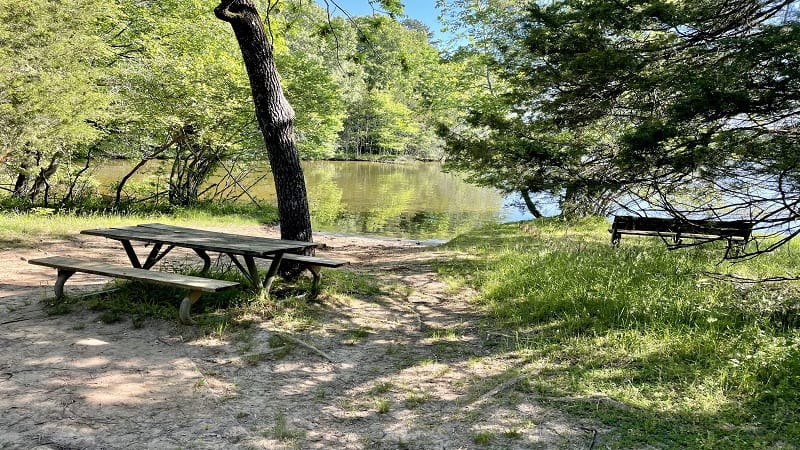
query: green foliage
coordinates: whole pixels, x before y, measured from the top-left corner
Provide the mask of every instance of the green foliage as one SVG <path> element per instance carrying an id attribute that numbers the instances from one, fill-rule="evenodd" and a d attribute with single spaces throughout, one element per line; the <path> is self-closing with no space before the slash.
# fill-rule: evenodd
<path id="1" fill-rule="evenodd" d="M 611 248 L 605 219 L 576 222 L 545 220 L 528 223 L 523 230 L 516 224 L 498 225 L 460 236 L 445 247 L 470 255 L 439 264 L 440 272 L 479 289 L 478 305 L 511 337 L 509 350 L 527 361 L 532 374 L 524 384 L 543 395 L 576 397 L 603 396 L 620 403 L 623 407 L 566 406 L 573 413 L 600 418 L 613 429 L 606 438 L 609 444 L 683 446 L 733 447 L 772 446 L 800 440 L 800 429 L 791 425 L 800 419 L 792 406 L 798 401 L 800 354 L 797 350 L 800 340 L 797 282 L 774 284 L 737 284 L 719 279 L 728 275 L 740 277 L 770 277 L 786 275 L 787 267 L 797 266 L 799 253 L 793 244 L 756 260 L 733 264 L 720 264 L 724 244 L 667 251 L 659 238 L 624 238 L 620 248 Z"/>
<path id="2" fill-rule="evenodd" d="M 355 144 L 360 151 L 367 151 L 392 154 L 401 154 L 412 144 L 419 129 L 413 118 L 413 113 L 406 105 L 395 100 L 390 92 L 379 90 L 374 90 L 369 92 L 362 102 L 354 104 L 346 122 L 348 139 Z"/>
<path id="3" fill-rule="evenodd" d="M 798 14 L 794 2 L 637 1 L 605 2 L 592 0 L 515 3 L 495 0 L 475 2 L 443 1 L 452 26 L 472 37 L 471 46 L 463 50 L 496 81 L 470 105 L 469 129 L 445 129 L 453 168 L 469 172 L 477 182 L 509 191 L 547 192 L 568 198 L 573 191 L 589 205 L 622 187 L 649 183 L 660 195 L 702 179 L 708 183 L 726 183 L 728 203 L 758 202 L 756 209 L 781 209 L 779 199 L 793 187 L 764 200 L 748 194 L 750 188 L 781 184 L 786 175 L 796 179 L 797 145 L 796 133 L 798 85 Z M 731 208 L 708 211 L 701 202 L 686 205 L 675 199 L 674 208 L 698 211 L 706 215 L 729 213 Z M 734 186 L 729 179 L 747 180 Z M 665 199 L 655 195 L 648 197 L 661 202 Z"/>
<path id="4" fill-rule="evenodd" d="M 1 0 L 0 5 L 0 162 L 11 174 L 23 176 L 18 180 L 19 195 L 27 194 L 34 177 L 44 169 L 61 159 L 70 160 L 75 153 L 93 144 L 103 135 L 97 124 L 108 117 L 111 103 L 118 98 L 107 86 L 108 67 L 115 57 L 110 39 L 120 28 L 117 5 L 93 0 L 81 0 L 73 2 L 31 1 L 20 7 L 17 3 Z"/>
<path id="5" fill-rule="evenodd" d="M 451 112 L 447 99 L 456 94 L 456 85 L 446 83 L 447 77 L 440 77 L 451 69 L 441 62 L 438 52 L 428 41 L 428 34 L 422 30 L 407 27 L 388 17 L 379 15 L 356 18 L 354 25 L 359 32 L 357 44 L 352 56 L 362 67 L 364 89 L 356 92 L 357 96 L 349 99 L 348 114 L 340 140 L 340 147 L 343 153 L 359 157 L 363 153 L 372 153 L 436 157 L 441 144 L 435 133 L 435 123 L 446 121 Z"/>
<path id="6" fill-rule="evenodd" d="M 114 33 L 117 26 L 114 6 L 91 0 L 82 0 L 65 4 L 39 0 L 26 3 L 25 8 L 18 8 L 16 4 L 3 0 L 0 4 L 0 109 L 0 138 L 2 143 L 0 154 L 7 156 L 12 152 L 22 153 L 24 149 L 53 152 L 56 148 L 71 147 L 91 143 L 100 133 L 90 122 L 103 118 L 109 103 L 113 98 L 103 85 L 104 69 L 113 56 L 107 33 Z"/>
<path id="7" fill-rule="evenodd" d="M 297 112 L 296 122 L 298 150 L 304 158 L 329 158 L 335 154 L 335 140 L 342 128 L 345 115 L 345 105 L 338 86 L 327 68 L 309 58 L 304 53 L 297 52 L 279 56 L 279 69 L 285 78 L 284 87 L 287 91 L 287 97 Z"/>
<path id="8" fill-rule="evenodd" d="M 262 146 L 253 118 L 249 87 L 236 44 L 228 32 L 223 34 L 224 26 L 210 14 L 211 4 L 204 2 L 124 2 L 124 10 L 129 23 L 124 33 L 120 34 L 118 45 L 129 50 L 128 57 L 119 63 L 116 81 L 124 98 L 115 127 L 103 147 L 106 152 L 144 159 L 165 155 L 174 161 L 168 176 L 169 202 L 176 205 L 186 206 L 198 200 L 200 186 L 223 160 L 239 157 L 244 153 L 255 154 L 252 149 Z"/>
<path id="9" fill-rule="evenodd" d="M 798 87 L 798 14 L 783 2 L 656 2 L 603 4 L 588 2 L 554 2 L 546 6 L 532 6 L 523 16 L 526 25 L 525 50 L 505 52 L 501 61 L 507 75 L 533 60 L 547 61 L 547 69 L 531 71 L 525 79 L 534 92 L 544 94 L 548 88 L 562 87 L 556 95 L 540 98 L 539 106 L 545 116 L 566 126 L 581 127 L 609 117 L 627 122 L 617 138 L 621 153 L 620 164 L 625 163 L 628 170 L 649 171 L 654 169 L 687 171 L 706 165 L 714 167 L 741 150 L 742 139 L 759 148 L 777 145 L 777 140 L 795 121 L 793 115 Z M 736 121 L 740 116 L 749 116 L 752 121 Z M 785 122 L 775 126 L 765 126 L 779 119 Z"/>
<path id="10" fill-rule="evenodd" d="M 158 158 L 173 161 L 156 193 L 146 185 L 134 186 L 121 179 L 120 207 L 165 191 L 174 207 L 196 203 L 220 166 L 245 165 L 264 158 L 263 143 L 253 112 L 250 87 L 235 38 L 211 12 L 215 3 L 208 0 L 145 2 L 129 0 L 107 3 L 88 0 L 67 3 L 36 0 L 22 10 L 5 0 L 0 1 L 0 157 L 6 185 L 17 183 L 17 196 L 39 206 L 43 192 L 66 208 L 92 201 L 96 194 L 81 161 L 85 156 L 92 166 L 97 158 L 116 157 L 145 161 Z M 267 12 L 277 61 L 287 95 L 296 112 L 296 130 L 299 149 L 303 158 L 327 158 L 362 141 L 370 144 L 356 151 L 437 158 L 441 142 L 433 132 L 437 121 L 451 121 L 449 97 L 456 89 L 440 76 L 451 72 L 440 64 L 438 51 L 429 43 L 426 30 L 410 21 L 406 27 L 395 20 L 402 16 L 402 3 L 393 1 L 375 3 L 384 14 L 352 19 L 330 16 L 317 3 L 285 0 L 268 4 L 256 2 L 262 13 Z"/>

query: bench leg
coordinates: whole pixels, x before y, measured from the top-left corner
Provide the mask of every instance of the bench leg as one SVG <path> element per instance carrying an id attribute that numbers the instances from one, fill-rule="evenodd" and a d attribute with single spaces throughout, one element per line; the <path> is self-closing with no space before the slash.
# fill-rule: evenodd
<path id="1" fill-rule="evenodd" d="M 58 269 L 57 279 L 54 287 L 55 293 L 55 297 L 59 300 L 63 298 L 64 294 L 64 284 L 76 271 L 72 271 L 63 269 Z"/>
<path id="2" fill-rule="evenodd" d="M 261 288 L 268 294 L 283 258 L 283 252 L 274 254 L 274 256 L 266 274 Z"/>
<path id="3" fill-rule="evenodd" d="M 190 311 L 191 305 L 195 303 L 199 298 L 203 291 L 191 290 L 187 295 L 182 301 L 179 310 L 179 315 L 180 321 L 184 324 L 192 324 L 194 323 L 190 316 Z"/>
<path id="4" fill-rule="evenodd" d="M 319 287 L 321 279 L 321 269 L 319 266 L 307 265 L 308 270 L 312 273 L 313 278 L 312 287 L 312 293 L 315 298 L 319 292 Z"/>
<path id="5" fill-rule="evenodd" d="M 724 258 L 726 259 L 739 257 L 744 251 L 747 241 L 735 241 L 731 239 L 727 239 L 727 245 L 726 250 Z"/>

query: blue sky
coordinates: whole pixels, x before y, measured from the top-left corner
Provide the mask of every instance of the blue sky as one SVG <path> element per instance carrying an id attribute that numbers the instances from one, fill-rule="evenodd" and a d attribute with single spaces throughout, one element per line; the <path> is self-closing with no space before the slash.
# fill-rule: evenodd
<path id="1" fill-rule="evenodd" d="M 435 6 L 435 0 L 405 0 L 402 2 L 405 6 L 405 14 L 410 18 L 417 19 L 425 23 L 435 35 L 441 36 L 441 25 L 438 20 L 438 11 Z M 332 0 L 338 5 L 352 16 L 367 15 L 372 14 L 374 10 L 370 5 L 368 0 Z M 316 2 L 324 7 L 326 3 L 322 0 Z"/>

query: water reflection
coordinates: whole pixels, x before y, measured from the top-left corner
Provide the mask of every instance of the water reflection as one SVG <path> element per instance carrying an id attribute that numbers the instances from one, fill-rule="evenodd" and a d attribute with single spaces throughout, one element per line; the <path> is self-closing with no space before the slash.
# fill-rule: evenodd
<path id="1" fill-rule="evenodd" d="M 350 233 L 362 233 L 419 239 L 446 239 L 485 223 L 524 218 L 513 206 L 504 206 L 504 197 L 494 190 L 469 185 L 456 176 L 441 172 L 440 165 L 432 163 L 394 164 L 363 162 L 316 161 L 303 163 L 314 230 Z M 254 197 L 275 204 L 275 192 L 270 176 L 250 190 Z M 109 176 L 109 180 L 101 180 L 104 184 L 115 181 L 114 173 L 124 173 L 125 168 L 114 163 L 99 172 Z M 149 171 L 156 172 L 152 166 Z"/>
<path id="2" fill-rule="evenodd" d="M 503 197 L 495 191 L 469 185 L 453 175 L 442 173 L 438 164 L 385 164 L 365 162 L 308 162 L 304 166 L 312 212 L 312 221 L 315 229 L 342 232 L 375 234 L 425 239 L 450 237 L 484 223 L 501 220 L 503 213 Z M 335 206 L 332 197 L 340 197 L 340 206 Z"/>

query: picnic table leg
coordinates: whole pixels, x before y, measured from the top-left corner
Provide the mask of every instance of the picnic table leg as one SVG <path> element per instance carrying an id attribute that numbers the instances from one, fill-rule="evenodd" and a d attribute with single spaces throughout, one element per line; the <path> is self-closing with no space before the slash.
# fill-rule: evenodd
<path id="1" fill-rule="evenodd" d="M 230 253 L 226 253 L 231 260 L 245 277 L 251 285 L 256 286 L 257 282 L 252 277 L 250 270 L 243 265 L 238 259 L 237 255 Z"/>
<path id="2" fill-rule="evenodd" d="M 205 274 L 210 268 L 211 264 L 211 260 L 207 253 L 203 250 L 199 249 L 193 249 L 193 250 L 203 261 L 203 267 L 201 271 L 202 274 Z"/>
<path id="3" fill-rule="evenodd" d="M 134 268 L 143 268 L 129 240 L 121 240 L 121 242 L 129 259 L 131 263 Z"/>
<path id="4" fill-rule="evenodd" d="M 274 255 L 273 258 L 262 285 L 264 290 L 268 293 L 271 286 L 277 273 L 279 267 L 283 258 L 283 252 L 279 252 Z"/>
<path id="5" fill-rule="evenodd" d="M 195 290 L 190 290 L 186 297 L 182 301 L 179 310 L 179 315 L 180 321 L 184 324 L 192 324 L 194 323 L 190 316 L 190 311 L 191 305 L 195 303 L 199 298 L 203 291 Z"/>
<path id="6" fill-rule="evenodd" d="M 159 253 L 163 245 L 164 244 L 158 243 L 153 245 L 153 247 L 150 253 L 144 263 L 142 267 L 145 269 L 149 269 L 155 265 L 159 261 L 176 246 L 172 245 L 168 246 L 163 252 Z"/>
<path id="7" fill-rule="evenodd" d="M 251 256 L 244 256 L 245 261 L 250 278 L 253 285 L 256 289 L 261 289 L 263 285 L 260 278 L 258 273 L 258 269 L 253 257 Z"/>
<path id="8" fill-rule="evenodd" d="M 54 287 L 56 299 L 62 299 L 64 295 L 64 283 L 76 272 L 70 270 L 62 269 L 58 269 L 57 275 L 57 279 Z"/>
<path id="9" fill-rule="evenodd" d="M 731 258 L 735 258 L 742 254 L 746 246 L 747 241 L 735 241 L 728 237 L 726 250 L 724 258 L 726 259 Z"/>

